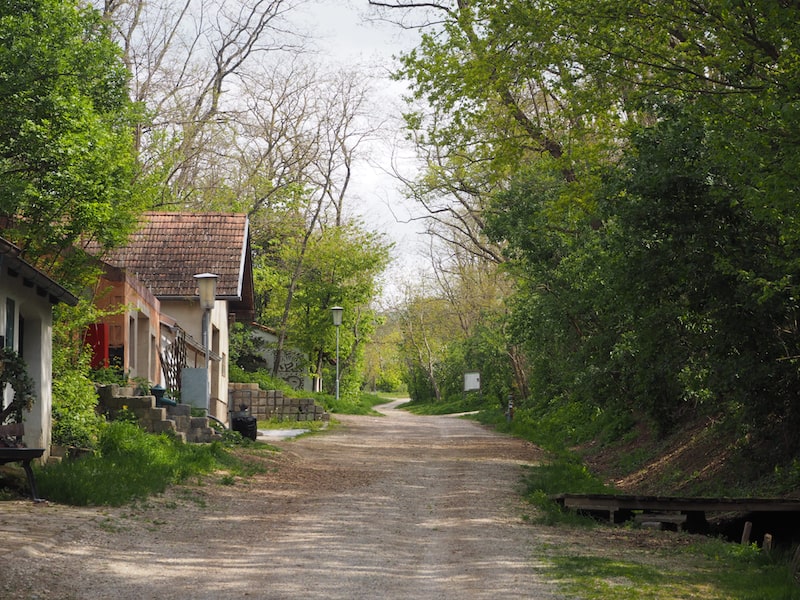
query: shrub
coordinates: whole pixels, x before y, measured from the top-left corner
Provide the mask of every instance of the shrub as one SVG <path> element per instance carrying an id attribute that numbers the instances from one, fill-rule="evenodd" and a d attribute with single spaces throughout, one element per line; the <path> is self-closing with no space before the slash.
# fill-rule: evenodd
<path id="1" fill-rule="evenodd" d="M 5 406 L 0 401 L 0 425 L 4 422 L 9 415 L 17 422 L 21 421 L 23 409 L 29 409 L 34 399 L 34 384 L 27 372 L 27 365 L 22 357 L 13 350 L 8 348 L 0 348 L 0 391 L 5 389 L 8 384 L 14 394 L 9 405 Z"/>
<path id="2" fill-rule="evenodd" d="M 52 440 L 54 444 L 92 448 L 96 446 L 101 426 L 105 421 L 97 414 L 96 409 L 98 399 L 94 385 L 88 377 L 79 370 L 69 371 L 53 380 L 53 427 Z"/>
<path id="3" fill-rule="evenodd" d="M 133 424 L 125 422 L 113 422 L 103 427 L 98 442 L 98 454 L 77 461 L 66 461 L 45 467 L 37 476 L 41 494 L 50 500 L 73 505 L 108 505 L 117 506 L 164 491 L 168 485 L 181 482 L 193 475 L 210 472 L 218 467 L 236 465 L 237 461 L 218 443 L 203 445 L 186 444 L 167 434 L 153 435 L 145 432 Z"/>

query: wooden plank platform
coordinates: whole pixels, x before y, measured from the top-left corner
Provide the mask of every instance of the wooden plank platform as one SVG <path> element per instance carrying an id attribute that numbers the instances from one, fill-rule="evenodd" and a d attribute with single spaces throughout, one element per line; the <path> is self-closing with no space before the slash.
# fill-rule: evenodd
<path id="1" fill-rule="evenodd" d="M 800 514 L 800 499 L 760 498 L 701 498 L 599 494 L 561 494 L 551 498 L 567 509 L 593 514 L 597 516 L 605 515 L 611 523 L 622 523 L 641 515 L 638 519 L 660 523 L 664 526 L 675 527 L 697 533 L 705 532 L 708 528 L 707 513 L 755 514 L 760 513 L 793 513 Z M 678 523 L 670 515 L 684 515 L 685 519 Z"/>
<path id="2" fill-rule="evenodd" d="M 552 498 L 566 508 L 578 510 L 613 511 L 625 510 L 691 512 L 800 512 L 800 499 L 758 498 L 700 498 L 596 494 L 560 494 Z"/>

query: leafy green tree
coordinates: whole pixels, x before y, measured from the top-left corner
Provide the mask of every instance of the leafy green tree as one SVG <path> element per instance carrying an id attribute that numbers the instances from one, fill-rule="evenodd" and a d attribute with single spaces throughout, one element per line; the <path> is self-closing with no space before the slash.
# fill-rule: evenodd
<path id="1" fill-rule="evenodd" d="M 514 321 L 515 335 L 524 342 L 530 357 L 537 404 L 559 398 L 583 403 L 587 411 L 608 410 L 646 415 L 664 431 L 696 414 L 723 413 L 757 431 L 768 424 L 781 442 L 772 446 L 779 453 L 792 453 L 795 447 L 791 433 L 797 421 L 797 373 L 793 361 L 797 353 L 796 319 L 797 305 L 790 287 L 767 295 L 751 273 L 770 279 L 778 273 L 795 278 L 779 238 L 780 224 L 740 201 L 742 193 L 728 175 L 728 163 L 718 163 L 708 126 L 695 117 L 691 109 L 671 108 L 653 126 L 643 127 L 631 137 L 631 147 L 619 165 L 606 168 L 594 202 L 597 210 L 567 232 L 553 227 L 551 205 L 567 185 L 557 174 L 529 173 L 498 198 L 489 230 L 508 241 L 511 264 L 519 283 Z"/>
<path id="2" fill-rule="evenodd" d="M 633 136 L 633 150 L 624 165 L 624 179 L 610 179 L 613 194 L 607 197 L 615 220 L 608 233 L 608 255 L 616 258 L 608 278 L 618 302 L 626 311 L 627 348 L 618 355 L 632 363 L 624 379 L 630 388 L 651 390 L 641 401 L 661 424 L 670 424 L 688 410 L 722 411 L 760 429 L 768 423 L 780 440 L 781 451 L 794 451 L 791 431 L 798 422 L 797 372 L 792 358 L 798 354 L 797 318 L 798 304 L 789 285 L 765 295 L 761 280 L 796 279 L 797 268 L 788 258 L 789 248 L 781 242 L 782 224 L 740 200 L 747 192 L 740 189 L 727 161 L 719 163 L 710 129 L 694 118 L 672 110 L 661 122 Z M 623 321 L 618 311 L 614 322 Z"/>
<path id="3" fill-rule="evenodd" d="M 682 102 L 706 127 L 706 148 L 741 193 L 739 200 L 764 217 L 780 221 L 784 240 L 796 245 L 798 236 L 793 195 L 798 174 L 796 156 L 800 117 L 796 107 L 800 8 L 792 2 L 707 0 L 648 5 L 628 0 L 538 0 L 410 2 L 370 0 L 370 4 L 385 12 L 401 15 L 406 26 L 415 19 L 425 33 L 418 47 L 402 56 L 398 76 L 408 79 L 418 107 L 411 107 L 407 123 L 430 167 L 417 184 L 441 192 L 440 203 L 429 207 L 433 217 L 463 203 L 464 194 L 478 192 L 472 206 L 482 211 L 492 190 L 503 186 L 527 165 L 556 161 L 557 171 L 570 185 L 553 209 L 567 216 L 582 210 L 592 212 L 591 200 L 601 166 L 615 163 L 625 146 L 629 130 L 664 117 L 661 107 Z M 783 277 L 762 280 L 761 285 L 781 289 Z"/>
<path id="4" fill-rule="evenodd" d="M 473 210 L 498 245 L 504 247 L 520 290 L 514 300 L 513 333 L 530 353 L 532 385 L 539 400 L 558 398 L 580 399 L 588 410 L 614 406 L 644 411 L 665 428 L 698 409 L 720 409 L 751 423 L 772 422 L 783 449 L 791 449 L 798 404 L 794 395 L 798 332 L 796 326 L 798 222 L 796 218 L 797 142 L 800 137 L 797 75 L 800 7 L 791 2 L 706 0 L 665 4 L 613 0 L 386 2 L 369 3 L 407 18 L 416 16 L 426 32 L 419 47 L 402 57 L 399 76 L 409 78 L 416 105 L 406 121 L 429 167 L 417 185 L 440 204 L 426 206 L 441 215 L 471 194 Z"/>
<path id="5" fill-rule="evenodd" d="M 141 200 L 133 185 L 137 170 L 132 132 L 139 116 L 128 95 L 128 73 L 120 58 L 120 50 L 109 38 L 108 28 L 98 12 L 77 2 L 50 0 L 14 0 L 0 4 L 0 216 L 4 223 L 5 235 L 17 243 L 30 261 L 65 259 L 57 274 L 64 282 L 77 276 L 75 269 L 81 254 L 66 254 L 79 240 L 94 239 L 104 247 L 121 243 L 132 225 Z"/>
<path id="6" fill-rule="evenodd" d="M 365 346 L 364 369 L 362 388 L 369 391 L 398 392 L 403 389 L 405 372 L 400 351 L 402 340 L 402 334 L 399 320 L 395 311 L 388 309 L 382 309 L 377 314 L 376 330 L 369 343 Z"/>
<path id="7" fill-rule="evenodd" d="M 355 223 L 325 229 L 310 236 L 302 257 L 298 256 L 299 247 L 284 239 L 260 260 L 256 270 L 257 290 L 262 307 L 260 322 L 278 329 L 284 328 L 285 339 L 310 356 L 312 374 L 319 379 L 325 373 L 324 381 L 336 381 L 330 374 L 335 367 L 335 329 L 332 322 L 330 307 L 339 305 L 345 308 L 340 334 L 340 370 L 341 388 L 356 393 L 360 386 L 360 368 L 363 358 L 364 346 L 374 331 L 377 318 L 371 304 L 379 290 L 379 277 L 388 264 L 390 245 L 379 235 L 365 230 Z M 290 297 L 288 282 L 294 276 L 296 283 Z M 270 246 L 270 241 L 254 239 L 255 245 Z"/>
<path id="8" fill-rule="evenodd" d="M 402 307 L 397 310 L 403 336 L 401 354 L 406 365 L 406 383 L 412 400 L 420 402 L 441 401 L 443 397 L 441 386 L 441 371 L 448 343 L 461 336 L 460 330 L 452 311 L 443 299 L 431 294 L 426 296 L 421 290 L 417 289 L 413 293 L 409 291 Z"/>

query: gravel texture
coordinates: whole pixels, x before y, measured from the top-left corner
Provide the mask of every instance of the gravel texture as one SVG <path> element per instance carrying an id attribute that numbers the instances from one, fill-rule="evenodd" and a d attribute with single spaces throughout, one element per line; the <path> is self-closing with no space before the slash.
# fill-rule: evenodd
<path id="1" fill-rule="evenodd" d="M 0 597 L 7 599 L 204 599 L 208 598 L 443 599 L 561 598 L 539 561 L 542 549 L 560 542 L 554 529 L 531 524 L 522 516 L 533 511 L 519 499 L 518 487 L 523 465 L 539 462 L 542 452 L 526 442 L 493 433 L 470 421 L 453 417 L 418 417 L 387 405 L 383 417 L 339 417 L 342 424 L 325 433 L 277 442 L 283 452 L 261 459 L 267 471 L 232 482 L 221 474 L 174 488 L 151 500 L 120 508 L 78 508 L 22 501 L 0 502 Z"/>

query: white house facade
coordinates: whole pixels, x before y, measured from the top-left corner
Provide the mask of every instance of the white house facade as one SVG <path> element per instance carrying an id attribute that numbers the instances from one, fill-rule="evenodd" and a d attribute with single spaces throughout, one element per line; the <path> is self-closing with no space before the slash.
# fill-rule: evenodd
<path id="1" fill-rule="evenodd" d="M 25 429 L 24 442 L 28 447 L 46 448 L 45 458 L 49 455 L 52 427 L 52 338 L 53 306 L 61 301 L 72 306 L 77 304 L 77 298 L 46 275 L 19 257 L 20 250 L 0 237 L 0 345 L 15 351 L 26 361 L 28 374 L 35 384 L 35 400 L 30 410 L 24 412 L 23 419 Z M 2 405 L 6 407 L 11 400 L 12 389 L 2 390 Z"/>

